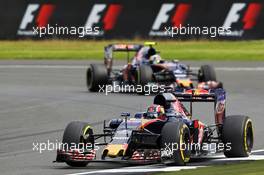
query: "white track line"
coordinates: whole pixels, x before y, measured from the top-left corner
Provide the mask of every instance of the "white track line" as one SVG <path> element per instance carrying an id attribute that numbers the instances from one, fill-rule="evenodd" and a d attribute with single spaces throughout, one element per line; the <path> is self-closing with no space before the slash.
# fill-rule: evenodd
<path id="1" fill-rule="evenodd" d="M 94 174 L 99 173 L 103 174 L 112 173 L 140 173 L 145 172 L 143 173 L 152 172 L 164 172 L 177 171 L 189 169 L 194 169 L 202 166 L 181 166 L 176 167 L 175 165 L 175 167 L 157 168 L 137 168 L 139 169 L 133 168 L 126 168 L 112 169 L 102 170 L 86 172 L 77 173 L 69 174 L 66 175 L 81 175 Z"/>
<path id="2" fill-rule="evenodd" d="M 221 71 L 264 71 L 264 67 L 217 67 L 214 69 Z"/>
<path id="3" fill-rule="evenodd" d="M 87 65 L 28 65 L 19 64 L 15 65 L 0 65 L 0 67 L 1 69 L 6 68 L 15 69 L 19 68 L 36 69 L 85 69 L 89 66 Z M 216 70 L 223 71 L 264 71 L 264 67 L 215 67 Z M 200 67 L 191 67 L 191 69 L 196 70 L 200 69 L 198 68 Z M 124 66 L 115 66 L 115 68 L 121 68 Z"/>
<path id="4" fill-rule="evenodd" d="M 264 149 L 259 149 L 257 150 L 253 150 L 252 153 L 264 152 Z"/>
<path id="5" fill-rule="evenodd" d="M 85 69 L 89 66 L 82 65 L 84 66 L 80 65 L 0 65 L 0 68 L 10 68 L 12 69 L 21 68 L 32 69 L 30 68 L 43 69 Z"/>
<path id="6" fill-rule="evenodd" d="M 103 174 L 110 173 L 137 173 L 142 172 L 146 173 L 149 172 L 163 172 L 178 171 L 186 169 L 193 169 L 201 167 L 207 167 L 205 166 L 172 166 L 166 167 L 166 166 L 158 168 L 154 168 L 153 166 L 146 165 L 148 166 L 143 166 L 127 167 L 116 169 L 96 170 L 98 171 L 83 172 L 79 173 L 67 174 L 68 175 L 82 175 L 99 173 Z M 212 159 L 207 162 L 215 162 L 220 163 L 218 162 L 234 161 L 256 160 L 264 160 L 264 155 L 250 155 L 249 157 L 239 158 L 225 158 L 225 156 L 223 155 L 214 155 L 216 156 L 212 156 L 212 158 L 219 158 L 217 159 Z M 253 153 L 264 152 L 264 149 L 258 149 L 260 150 L 255 150 L 251 152 Z"/>

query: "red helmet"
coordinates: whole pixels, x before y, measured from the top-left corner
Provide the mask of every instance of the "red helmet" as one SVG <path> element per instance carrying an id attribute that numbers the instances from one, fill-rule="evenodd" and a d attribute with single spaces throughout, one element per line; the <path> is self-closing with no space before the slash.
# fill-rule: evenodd
<path id="1" fill-rule="evenodd" d="M 150 107 L 148 107 L 146 115 L 146 118 L 151 119 L 153 119 L 163 116 L 165 113 L 164 107 L 160 105 L 156 105 L 155 104 L 151 105 Z"/>

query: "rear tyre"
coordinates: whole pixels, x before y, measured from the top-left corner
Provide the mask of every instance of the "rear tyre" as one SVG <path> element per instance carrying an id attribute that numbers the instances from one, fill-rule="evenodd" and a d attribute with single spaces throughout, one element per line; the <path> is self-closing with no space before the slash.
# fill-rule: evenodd
<path id="1" fill-rule="evenodd" d="M 141 85 L 142 89 L 142 93 L 139 94 L 145 94 L 145 93 L 150 91 L 149 87 L 147 87 L 147 84 L 153 81 L 153 71 L 151 67 L 147 65 L 142 65 L 138 67 L 136 74 L 136 81 L 137 85 Z"/>
<path id="2" fill-rule="evenodd" d="M 216 77 L 216 73 L 214 69 L 211 65 L 202 65 L 199 70 L 198 73 L 198 81 L 201 82 L 213 81 L 217 81 Z"/>
<path id="3" fill-rule="evenodd" d="M 223 126 L 223 143 L 225 144 L 226 148 L 223 154 L 227 157 L 248 157 L 253 147 L 254 136 L 253 133 L 253 127 L 251 119 L 249 117 L 241 115 L 233 115 L 235 116 L 230 116 L 226 117 Z M 227 147 L 227 144 L 229 144 L 229 147 Z"/>
<path id="4" fill-rule="evenodd" d="M 169 122 L 165 124 L 162 130 L 161 135 L 161 144 L 162 154 L 161 158 L 164 163 L 166 164 L 179 165 L 181 166 L 186 164 L 190 159 L 190 153 L 191 153 L 189 148 L 190 146 L 190 133 L 189 129 L 186 124 L 183 124 L 185 123 L 178 121 L 180 122 Z"/>
<path id="5" fill-rule="evenodd" d="M 84 143 L 85 144 L 89 142 L 90 143 L 94 144 L 93 136 L 93 131 L 88 124 L 89 123 L 84 122 L 74 121 L 70 123 L 69 123 L 64 131 L 62 143 L 68 146 L 65 148 L 69 148 L 74 144 L 79 146 L 80 143 Z M 88 163 L 84 161 L 77 161 L 79 162 L 71 161 L 67 161 L 66 164 L 73 167 L 83 167 L 87 166 Z"/>
<path id="6" fill-rule="evenodd" d="M 87 79 L 87 86 L 89 90 L 89 91 L 93 92 L 97 92 L 101 89 L 99 88 L 102 87 L 108 83 L 108 76 L 107 71 L 104 65 L 98 64 L 91 64 L 89 68 L 87 70 L 86 81 Z"/>

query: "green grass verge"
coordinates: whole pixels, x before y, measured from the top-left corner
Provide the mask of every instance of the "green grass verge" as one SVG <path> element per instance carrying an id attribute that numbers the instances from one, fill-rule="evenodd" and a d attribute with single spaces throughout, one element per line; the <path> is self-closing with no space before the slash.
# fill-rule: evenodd
<path id="1" fill-rule="evenodd" d="M 158 45 L 156 47 L 161 53 L 162 57 L 169 59 L 192 60 L 239 60 L 251 61 L 264 60 L 264 40 L 260 40 L 256 41 L 157 41 Z M 103 47 L 108 44 L 113 43 L 130 43 L 132 42 L 123 40 L 119 41 L 98 41 L 54 40 L 35 41 L 27 40 L 22 40 L 18 41 L 0 41 L 0 59 L 71 59 L 75 60 L 80 59 L 103 59 Z M 136 40 L 131 43 L 142 43 L 145 41 Z M 121 59 L 124 55 L 117 54 L 117 59 Z"/>
<path id="2" fill-rule="evenodd" d="M 257 161 L 238 163 L 232 164 L 218 165 L 207 167 L 199 168 L 191 170 L 184 170 L 167 173 L 159 173 L 156 175 L 263 175 L 264 173 L 264 165 L 263 167 L 264 161 L 262 160 L 258 161 Z"/>

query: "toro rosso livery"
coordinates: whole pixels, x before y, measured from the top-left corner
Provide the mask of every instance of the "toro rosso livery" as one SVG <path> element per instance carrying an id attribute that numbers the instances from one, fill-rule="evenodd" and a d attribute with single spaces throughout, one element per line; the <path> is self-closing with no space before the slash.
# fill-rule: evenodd
<path id="1" fill-rule="evenodd" d="M 139 85 L 143 86 L 156 84 L 159 85 L 170 86 L 174 89 L 181 88 L 187 89 L 191 89 L 195 87 L 193 80 L 198 80 L 198 86 L 209 86 L 212 88 L 217 88 L 222 87 L 222 84 L 216 80 L 216 75 L 215 71 L 213 67 L 209 65 L 202 65 L 196 74 L 187 65 L 183 64 L 176 60 L 172 61 L 167 61 L 163 60 L 159 54 L 154 48 L 155 43 L 148 42 L 144 45 L 138 44 L 111 44 L 105 47 L 104 64 L 91 64 L 87 71 L 87 86 L 90 91 L 99 91 L 101 87 L 108 84 L 131 85 Z M 127 64 L 120 69 L 113 69 L 114 55 L 117 52 L 127 52 Z M 130 52 L 135 52 L 134 57 L 130 58 Z"/>
<path id="2" fill-rule="evenodd" d="M 161 93 L 155 96 L 153 104 L 148 107 L 145 112 L 138 112 L 133 117 L 128 113 L 125 112 L 121 114 L 122 118 L 112 119 L 107 125 L 104 121 L 103 134 L 95 134 L 92 128 L 88 123 L 82 122 L 72 122 L 68 124 L 64 132 L 62 144 L 68 146 L 57 151 L 56 162 L 64 162 L 71 166 L 86 166 L 89 162 L 98 161 L 120 161 L 134 163 L 154 163 L 161 162 L 166 164 L 183 165 L 187 163 L 194 157 L 211 154 L 213 147 L 214 152 L 223 152 L 226 157 L 248 157 L 253 146 L 253 128 L 251 119 L 247 116 L 239 115 L 225 116 L 226 92 L 220 88 L 218 89 L 196 89 L 184 90 L 180 92 L 173 92 Z M 214 112 L 215 124 L 208 125 L 199 120 L 199 116 L 192 116 L 192 102 L 210 102 L 214 103 Z M 82 145 L 81 147 L 75 148 L 69 148 L 73 144 Z M 183 103 L 189 103 L 189 111 Z"/>

